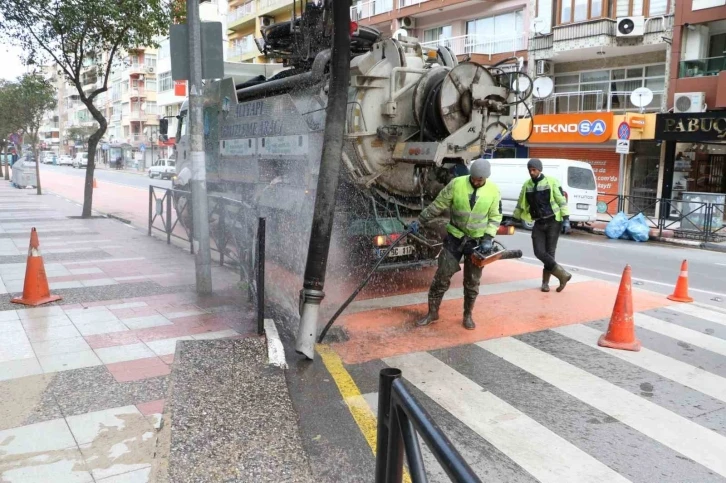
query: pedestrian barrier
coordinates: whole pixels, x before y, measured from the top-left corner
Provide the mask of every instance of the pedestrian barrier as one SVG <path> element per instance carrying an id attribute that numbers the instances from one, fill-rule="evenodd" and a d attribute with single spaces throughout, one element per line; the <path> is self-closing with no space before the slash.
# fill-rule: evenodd
<path id="1" fill-rule="evenodd" d="M 675 288 L 674 293 L 666 297 L 670 300 L 680 302 L 692 302 L 695 300 L 689 296 L 688 291 L 688 264 L 687 260 L 683 260 L 680 273 Z"/>
<path id="2" fill-rule="evenodd" d="M 617 349 L 635 351 L 640 351 L 641 347 L 640 341 L 636 338 L 634 326 L 632 294 L 632 286 L 631 269 L 630 265 L 626 265 L 621 280 L 612 315 L 609 324 L 607 332 L 600 337 L 598 341 L 599 346 Z"/>
<path id="3" fill-rule="evenodd" d="M 401 378 L 401 370 L 394 368 L 387 368 L 380 371 L 379 383 L 375 483 L 401 483 L 403 475 L 404 452 L 408 465 L 412 483 L 422 483 L 428 480 L 418 437 L 419 433 L 435 457 L 450 479 L 456 482 L 477 482 L 481 481 L 424 408 L 406 387 Z"/>
<path id="4" fill-rule="evenodd" d="M 40 251 L 38 235 L 35 226 L 31 231 L 24 283 L 23 295 L 10 301 L 14 303 L 32 306 L 37 306 L 59 300 L 62 298 L 56 295 L 51 295 L 42 257 Z"/>
<path id="5" fill-rule="evenodd" d="M 726 240 L 725 208 L 723 204 L 694 201 L 687 201 L 664 198 L 659 198 L 609 194 L 599 193 L 599 214 L 611 220 L 616 212 L 626 212 L 630 219 L 642 213 L 651 228 L 657 230 L 658 236 L 662 237 L 664 231 L 672 231 L 676 237 L 699 240 L 706 242 L 718 242 Z"/>

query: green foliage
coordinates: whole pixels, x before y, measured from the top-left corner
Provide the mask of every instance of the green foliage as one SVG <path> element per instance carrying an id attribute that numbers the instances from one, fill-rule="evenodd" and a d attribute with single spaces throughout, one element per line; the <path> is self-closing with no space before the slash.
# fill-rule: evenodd
<path id="1" fill-rule="evenodd" d="M 43 76 L 35 74 L 26 74 L 20 78 L 16 88 L 17 100 L 20 109 L 14 113 L 18 117 L 24 132 L 33 136 L 33 143 L 37 142 L 37 134 L 45 114 L 56 107 L 56 93 L 54 88 Z"/>
<path id="2" fill-rule="evenodd" d="M 19 97 L 17 91 L 17 83 L 0 80 L 0 149 L 4 147 L 3 141 L 7 141 L 10 134 L 20 131 L 23 127 L 21 118 L 13 114 L 20 110 Z"/>

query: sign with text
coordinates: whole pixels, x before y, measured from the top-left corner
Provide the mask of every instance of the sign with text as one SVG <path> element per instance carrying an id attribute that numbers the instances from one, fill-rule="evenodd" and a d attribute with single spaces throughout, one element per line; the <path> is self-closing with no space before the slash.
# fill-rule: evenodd
<path id="1" fill-rule="evenodd" d="M 586 162 L 591 165 L 596 179 L 598 195 L 598 210 L 604 209 L 603 213 L 606 212 L 612 214 L 617 213 L 618 203 L 614 200 L 618 190 L 619 176 L 619 161 L 608 159 L 599 160 L 581 159 L 580 160 Z"/>
<path id="2" fill-rule="evenodd" d="M 174 95 L 177 96 L 186 97 L 186 80 L 178 80 L 174 81 Z"/>
<path id="3" fill-rule="evenodd" d="M 616 145 L 615 152 L 619 154 L 628 154 L 630 150 L 630 141 L 626 139 L 619 139 L 617 140 L 616 141 Z"/>
<path id="4" fill-rule="evenodd" d="M 612 112 L 561 114 L 549 115 L 536 115 L 533 119 L 533 130 L 528 143 L 571 143 L 575 144 L 592 143 L 602 143 L 610 140 L 613 128 L 613 116 Z"/>
<path id="5" fill-rule="evenodd" d="M 705 112 L 701 113 L 687 113 L 657 114 L 656 119 L 655 138 L 659 140 L 686 142 L 696 142 L 726 139 L 726 112 Z"/>

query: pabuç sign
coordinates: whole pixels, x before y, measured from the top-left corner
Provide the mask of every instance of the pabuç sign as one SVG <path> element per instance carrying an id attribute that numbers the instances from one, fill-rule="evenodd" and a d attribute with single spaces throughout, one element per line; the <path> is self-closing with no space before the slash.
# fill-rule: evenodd
<path id="1" fill-rule="evenodd" d="M 659 140 L 686 142 L 693 142 L 715 140 L 722 140 L 726 139 L 726 112 L 706 112 L 704 113 L 688 113 L 658 114 L 656 117 L 656 123 L 655 138 Z"/>
<path id="2" fill-rule="evenodd" d="M 528 140 L 529 143 L 568 144 L 599 143 L 606 142 L 611 139 L 613 124 L 613 114 L 609 112 L 599 113 L 561 114 L 555 115 L 536 115 L 533 119 L 532 134 Z"/>

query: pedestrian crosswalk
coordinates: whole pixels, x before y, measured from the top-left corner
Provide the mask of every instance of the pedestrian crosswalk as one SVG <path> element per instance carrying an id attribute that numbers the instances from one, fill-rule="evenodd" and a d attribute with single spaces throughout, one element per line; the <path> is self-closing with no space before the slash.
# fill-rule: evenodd
<path id="1" fill-rule="evenodd" d="M 608 321 L 560 327 L 538 332 L 483 341 L 455 347 L 393 356 L 357 367 L 352 373 L 361 374 L 362 366 L 379 367 L 383 364 L 401 369 L 404 380 L 483 481 L 600 482 L 693 482 L 726 481 L 726 330 L 726 312 L 716 307 L 694 304 L 671 306 L 635 315 L 636 331 L 644 346 L 640 352 L 618 351 L 597 346 L 597 340 Z M 427 448 L 423 450 L 431 481 L 449 481 Z M 377 394 L 373 392 L 362 395 L 375 412 Z"/>

